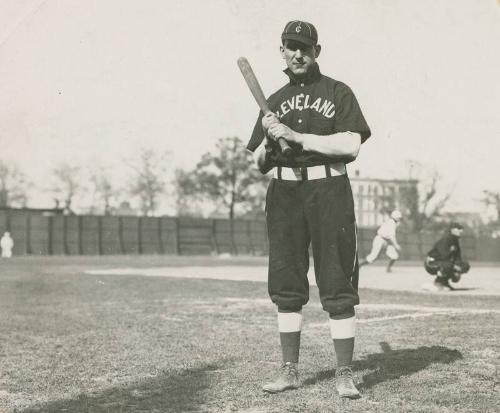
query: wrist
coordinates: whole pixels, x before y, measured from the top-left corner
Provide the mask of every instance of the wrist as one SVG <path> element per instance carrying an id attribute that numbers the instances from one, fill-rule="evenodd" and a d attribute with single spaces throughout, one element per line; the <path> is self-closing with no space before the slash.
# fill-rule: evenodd
<path id="1" fill-rule="evenodd" d="M 303 147 L 304 141 L 304 135 L 301 133 L 294 131 L 292 131 L 292 141 L 296 142 L 297 143 L 302 145 Z"/>
<path id="2" fill-rule="evenodd" d="M 272 145 L 272 140 L 266 136 L 265 138 L 264 136 L 264 146 L 265 150 L 267 153 L 271 152 L 273 148 Z"/>

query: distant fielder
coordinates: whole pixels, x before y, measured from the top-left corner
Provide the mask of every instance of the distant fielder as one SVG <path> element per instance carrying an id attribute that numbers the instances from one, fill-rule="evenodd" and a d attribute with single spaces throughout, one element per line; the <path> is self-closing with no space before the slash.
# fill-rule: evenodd
<path id="1" fill-rule="evenodd" d="M 8 258 L 12 257 L 12 250 L 14 246 L 14 242 L 9 232 L 5 232 L 1 238 L 0 240 L 1 256 L 4 258 Z"/>
<path id="2" fill-rule="evenodd" d="M 449 283 L 450 280 L 456 284 L 461 278 L 461 274 L 469 272 L 470 264 L 462 259 L 459 241 L 463 231 L 463 226 L 458 223 L 452 223 L 443 236 L 439 239 L 428 253 L 424 263 L 425 270 L 430 274 L 436 276 L 434 283 L 434 288 L 438 290 L 442 290 L 446 287 L 449 291 L 454 289 Z"/>
<path id="3" fill-rule="evenodd" d="M 395 209 L 391 214 L 389 219 L 387 220 L 378 228 L 377 233 L 373 240 L 371 252 L 369 254 L 366 258 L 360 260 L 359 264 L 360 266 L 370 264 L 376 260 L 383 249 L 385 249 L 386 255 L 388 256 L 389 260 L 386 270 L 387 272 L 391 272 L 394 264 L 399 257 L 399 252 L 401 248 L 397 241 L 396 234 L 396 230 L 402 218 L 401 212 Z"/>

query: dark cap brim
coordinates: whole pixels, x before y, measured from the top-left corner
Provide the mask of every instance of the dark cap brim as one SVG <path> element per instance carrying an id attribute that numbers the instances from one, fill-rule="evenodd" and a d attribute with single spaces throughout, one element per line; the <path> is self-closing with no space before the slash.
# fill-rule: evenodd
<path id="1" fill-rule="evenodd" d="M 293 40 L 299 42 L 308 46 L 316 45 L 317 41 L 308 37 L 300 35 L 301 34 L 287 33 L 289 34 L 284 34 L 281 36 L 282 40 Z"/>

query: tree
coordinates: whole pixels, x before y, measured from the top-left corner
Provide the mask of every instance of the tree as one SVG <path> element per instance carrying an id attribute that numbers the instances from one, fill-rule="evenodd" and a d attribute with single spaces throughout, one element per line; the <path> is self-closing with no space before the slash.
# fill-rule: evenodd
<path id="1" fill-rule="evenodd" d="M 212 153 L 205 153 L 192 172 L 177 170 L 176 175 L 176 184 L 178 196 L 194 200 L 203 201 L 208 200 L 213 202 L 218 207 L 222 207 L 226 212 L 230 220 L 234 220 L 236 212 L 247 212 L 255 207 L 255 197 L 262 199 L 262 188 L 268 179 L 259 172 L 254 165 L 252 155 L 246 150 L 242 141 L 238 137 L 220 138 L 216 145 L 216 150 Z"/>
<path id="2" fill-rule="evenodd" d="M 96 201 L 102 208 L 104 215 L 110 215 L 112 206 L 111 204 L 113 199 L 119 195 L 119 191 L 114 188 L 108 171 L 104 167 L 100 167 L 95 170 L 90 172 L 90 180 L 92 187 L 92 198 L 91 213 L 94 213 Z"/>
<path id="3" fill-rule="evenodd" d="M 77 194 L 82 190 L 81 179 L 81 168 L 78 166 L 71 165 L 67 163 L 62 163 L 53 170 L 53 175 L 55 179 L 55 182 L 53 186 L 54 197 L 57 207 L 62 203 L 65 211 L 69 213 L 74 213 L 74 207 L 73 202 Z"/>
<path id="4" fill-rule="evenodd" d="M 218 208 L 223 208 L 228 215 L 230 221 L 231 235 L 234 250 L 234 240 L 233 221 L 237 212 L 246 213 L 255 209 L 257 203 L 263 204 L 265 183 L 269 179 L 260 173 L 254 165 L 252 155 L 246 150 L 242 141 L 236 137 L 220 138 L 216 144 L 216 148 L 214 152 L 205 153 L 192 171 L 176 171 L 176 185 L 178 198 L 182 199 L 185 204 L 188 199 L 195 202 L 210 201 Z"/>
<path id="5" fill-rule="evenodd" d="M 166 182 L 165 178 L 166 172 L 166 159 L 168 155 L 166 152 L 160 153 L 152 149 L 144 149 L 140 152 L 138 162 L 129 163 L 129 166 L 133 169 L 134 173 L 129 189 L 131 195 L 139 198 L 141 213 L 145 216 L 154 215 L 159 205 L 159 200 L 162 194 L 164 194 L 166 189 Z"/>
<path id="6" fill-rule="evenodd" d="M 197 195 L 196 191 L 197 189 L 195 180 L 190 176 L 192 172 L 179 169 L 175 171 L 174 185 L 176 188 L 176 206 L 177 216 L 182 217 L 199 217 L 203 216 L 203 203 L 201 197 Z"/>
<path id="7" fill-rule="evenodd" d="M 27 193 L 29 185 L 23 172 L 15 165 L 8 164 L 0 160 L 0 207 L 10 207 L 17 206 L 26 207 L 28 199 Z"/>
<path id="8" fill-rule="evenodd" d="M 418 231 L 435 226 L 442 210 L 446 205 L 452 194 L 452 190 L 443 193 L 439 188 L 442 178 L 435 167 L 423 164 L 412 160 L 409 164 L 409 175 L 410 179 L 417 179 L 419 184 L 401 188 L 400 193 L 402 208 L 407 216 L 414 230 Z"/>

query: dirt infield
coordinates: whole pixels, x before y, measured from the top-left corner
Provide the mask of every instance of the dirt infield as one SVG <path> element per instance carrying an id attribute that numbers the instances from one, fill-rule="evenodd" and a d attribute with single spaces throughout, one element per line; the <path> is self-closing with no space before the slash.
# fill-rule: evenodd
<path id="1" fill-rule="evenodd" d="M 263 265 L 228 265 L 224 263 L 220 266 L 194 266 L 190 267 L 182 266 L 141 268 L 135 267 L 93 269 L 85 273 L 96 275 L 137 275 L 161 277 L 199 278 L 208 279 L 267 282 L 267 267 Z M 413 266 L 405 266 L 395 267 L 392 273 L 386 273 L 383 266 L 366 266 L 360 270 L 360 288 L 365 288 L 400 291 L 406 291 L 428 293 L 423 287 L 427 286 L 432 283 L 433 277 L 429 276 L 421 267 Z M 473 267 L 469 273 L 464 275 L 459 283 L 454 284 L 455 289 L 452 294 L 479 295 L 500 295 L 500 267 Z M 315 285 L 314 274 L 315 269 L 311 268 L 308 275 L 311 285 Z M 450 292 L 431 292 L 435 294 L 450 294 Z"/>

